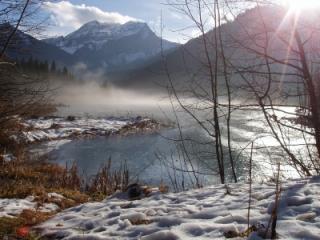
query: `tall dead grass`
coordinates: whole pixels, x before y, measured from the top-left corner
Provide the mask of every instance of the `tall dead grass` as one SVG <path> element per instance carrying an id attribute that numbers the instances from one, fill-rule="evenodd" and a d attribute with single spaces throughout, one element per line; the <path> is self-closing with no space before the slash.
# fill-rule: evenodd
<path id="1" fill-rule="evenodd" d="M 112 162 L 110 157 L 108 161 L 104 166 L 102 166 L 98 172 L 88 183 L 87 187 L 86 187 L 88 192 L 94 194 L 96 198 L 97 197 L 99 198 L 110 195 L 115 192 L 119 190 L 124 192 L 129 184 L 129 170 L 128 170 L 126 162 L 120 165 L 120 166 L 117 170 L 113 170 L 112 167 Z"/>
<path id="2" fill-rule="evenodd" d="M 50 163 L 43 161 L 23 161 L 19 160 L 0 163 L 0 198 L 24 198 L 30 195 L 43 195 L 50 192 L 58 192 L 64 194 L 67 192 L 73 192 L 73 194 L 87 196 L 88 200 L 82 199 L 80 202 L 88 201 L 90 199 L 100 199 L 112 194 L 118 190 L 123 191 L 126 189 L 129 183 L 129 171 L 126 164 L 122 164 L 118 169 L 113 169 L 111 159 L 109 159 L 106 165 L 102 167 L 97 173 L 88 180 L 79 174 L 79 170 L 75 162 L 70 167 L 67 165 L 63 167 L 56 164 Z"/>

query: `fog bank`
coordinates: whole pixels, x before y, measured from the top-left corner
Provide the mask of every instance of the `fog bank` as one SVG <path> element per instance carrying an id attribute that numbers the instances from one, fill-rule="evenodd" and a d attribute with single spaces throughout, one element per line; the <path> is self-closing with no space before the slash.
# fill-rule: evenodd
<path id="1" fill-rule="evenodd" d="M 100 116 L 135 116 L 139 115 L 153 117 L 163 117 L 162 109 L 165 111 L 171 108 L 170 102 L 167 95 L 162 93 L 143 93 L 143 90 L 139 91 L 135 90 L 121 89 L 113 86 L 103 87 L 96 83 L 92 82 L 92 83 L 70 86 L 65 86 L 59 90 L 55 97 L 55 102 L 64 106 L 59 108 L 58 114 L 63 116 L 68 115 L 72 115 L 81 116 L 85 115 Z"/>

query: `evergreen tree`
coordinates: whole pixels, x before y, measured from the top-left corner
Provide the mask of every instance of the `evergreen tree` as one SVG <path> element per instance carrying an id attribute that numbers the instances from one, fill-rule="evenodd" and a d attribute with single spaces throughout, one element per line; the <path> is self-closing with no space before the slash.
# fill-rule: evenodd
<path id="1" fill-rule="evenodd" d="M 44 63 L 44 72 L 47 74 L 49 71 L 49 65 L 47 59 Z"/>
<path id="2" fill-rule="evenodd" d="M 52 74 L 56 74 L 57 70 L 56 68 L 56 64 L 55 61 L 52 61 L 50 71 Z"/>
<path id="3" fill-rule="evenodd" d="M 67 67 L 64 66 L 62 72 L 62 73 L 65 77 L 68 76 L 68 71 Z"/>
<path id="4" fill-rule="evenodd" d="M 34 68 L 34 62 L 32 56 L 28 59 L 28 60 L 26 64 L 26 71 L 28 72 L 32 72 Z"/>
<path id="5" fill-rule="evenodd" d="M 24 58 L 22 58 L 22 59 L 19 63 L 20 68 L 24 71 L 26 70 L 26 62 Z"/>

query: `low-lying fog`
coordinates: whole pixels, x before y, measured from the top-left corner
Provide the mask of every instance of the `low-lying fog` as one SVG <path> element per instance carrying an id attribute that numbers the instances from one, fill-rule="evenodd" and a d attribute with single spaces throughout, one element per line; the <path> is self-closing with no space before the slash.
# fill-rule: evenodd
<path id="1" fill-rule="evenodd" d="M 135 116 L 139 115 L 158 118 L 164 117 L 163 111 L 171 110 L 171 104 L 166 94 L 162 93 L 143 93 L 143 90 L 139 91 L 133 90 L 124 90 L 112 86 L 102 87 L 94 83 L 75 86 L 68 86 L 60 89 L 55 97 L 57 103 L 65 105 L 63 107 L 59 107 L 58 115 L 74 115 L 79 116 L 88 114 L 92 116 Z"/>

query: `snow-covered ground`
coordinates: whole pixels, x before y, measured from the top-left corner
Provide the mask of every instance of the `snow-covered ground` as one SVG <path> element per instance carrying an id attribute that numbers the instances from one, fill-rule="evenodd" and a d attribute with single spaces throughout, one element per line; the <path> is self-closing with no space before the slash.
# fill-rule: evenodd
<path id="1" fill-rule="evenodd" d="M 122 195 L 116 195 L 102 202 L 91 202 L 63 211 L 52 219 L 38 226 L 41 233 L 51 239 L 133 239 L 156 240 L 193 239 L 224 239 L 226 233 L 243 233 L 247 228 L 248 200 L 248 184 L 230 184 L 227 188 L 223 185 L 212 186 L 201 189 L 178 193 L 172 193 L 164 194 L 156 193 L 147 198 L 131 201 L 117 197 Z M 278 212 L 277 231 L 279 239 L 320 239 L 320 176 L 306 179 L 293 180 L 280 184 L 282 188 Z M 271 183 L 253 184 L 252 193 L 252 200 L 250 218 L 250 224 L 259 226 L 259 232 L 263 234 L 267 225 L 274 206 L 275 190 L 275 185 Z M 253 239 L 259 239 L 258 232 L 253 232 L 249 238 Z"/>
<path id="2" fill-rule="evenodd" d="M 122 129 L 126 127 L 133 126 L 138 126 L 145 123 L 144 126 L 151 127 L 155 122 L 147 118 L 142 118 L 140 117 L 123 119 L 125 118 L 77 118 L 69 120 L 65 118 L 60 117 L 48 118 L 31 119 L 23 121 L 22 123 L 27 130 L 11 137 L 19 141 L 20 140 L 30 143 L 42 141 L 48 141 L 62 139 L 66 139 L 78 136 L 89 135 L 107 135 L 118 132 Z"/>
<path id="3" fill-rule="evenodd" d="M 29 196 L 24 199 L 0 199 L 0 217 L 15 217 L 22 213 L 24 209 L 25 210 L 31 210 L 43 212 L 55 212 L 59 210 L 60 208 L 57 204 L 53 203 L 49 203 L 39 204 L 34 196 Z M 56 193 L 48 193 L 48 199 L 49 199 L 53 201 L 60 201 L 64 199 L 65 198 L 61 195 Z"/>

